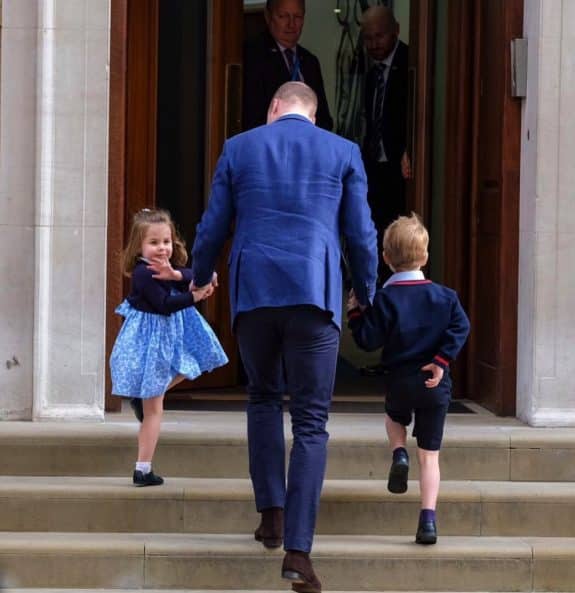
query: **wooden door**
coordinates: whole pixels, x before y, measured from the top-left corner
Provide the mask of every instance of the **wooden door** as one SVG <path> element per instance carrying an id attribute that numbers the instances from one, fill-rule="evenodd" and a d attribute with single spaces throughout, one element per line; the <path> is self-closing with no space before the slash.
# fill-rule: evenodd
<path id="1" fill-rule="evenodd" d="M 205 167 L 206 191 L 204 198 L 204 206 L 207 202 L 210 182 L 225 139 L 241 132 L 242 103 L 243 0 L 211 0 L 208 5 L 207 81 L 206 96 L 206 124 Z M 238 378 L 239 357 L 236 341 L 232 333 L 228 289 L 228 272 L 226 264 L 229 244 L 221 256 L 217 265 L 220 287 L 216 292 L 215 296 L 206 301 L 203 313 L 216 332 L 229 358 L 229 363 L 224 367 L 203 375 L 191 385 L 195 388 L 232 386 L 237 384 Z"/>
<path id="2" fill-rule="evenodd" d="M 444 130 L 432 130 L 434 134 L 445 134 L 444 211 L 444 282 L 457 290 L 471 320 L 472 328 L 470 338 L 453 369 L 455 394 L 475 400 L 502 416 L 515 413 L 515 398 L 517 314 L 519 162 L 520 156 L 520 101 L 510 97 L 510 40 L 522 34 L 522 0 L 449 0 L 447 34 L 446 126 Z M 417 75 L 414 96 L 415 129 L 413 145 L 415 178 L 412 187 L 412 206 L 426 208 L 428 187 L 426 158 L 429 154 L 424 135 L 429 133 L 422 105 L 426 92 Z M 432 18 L 423 19 L 422 12 L 433 15 L 433 6 L 422 0 L 412 2 L 411 62 L 420 72 L 426 56 L 432 55 L 429 39 L 433 27 Z M 423 52 L 422 43 L 428 48 Z"/>
<path id="3" fill-rule="evenodd" d="M 419 214 L 427 224 L 429 224 L 431 179 L 431 153 L 433 101 L 433 49 L 435 25 L 435 0 L 412 0 L 410 7 L 409 57 L 408 76 L 409 91 L 407 152 L 411 161 L 413 176 L 407 183 L 407 209 Z"/>
<path id="4" fill-rule="evenodd" d="M 141 208 L 158 206 L 157 185 L 158 165 L 157 161 L 158 87 L 160 76 L 158 70 L 159 0 L 112 0 L 111 7 L 109 197 L 108 203 L 107 320 L 106 356 L 108 360 L 121 320 L 113 312 L 126 293 L 127 287 L 120 274 L 120 257 L 132 215 Z M 202 150 L 204 157 L 204 193 L 186 198 L 197 201 L 199 210 L 205 205 L 209 183 L 225 137 L 239 131 L 241 123 L 241 67 L 243 2 L 239 0 L 213 0 L 206 3 L 206 45 L 204 52 L 206 63 L 205 83 L 201 100 L 188 106 L 193 111 L 200 103 L 205 112 L 205 130 Z M 235 384 L 237 380 L 237 347 L 231 332 L 226 280 L 225 258 L 221 258 L 218 267 L 222 287 L 203 307 L 203 313 L 217 333 L 230 359 L 230 364 L 195 381 L 190 387 L 221 387 Z M 106 411 L 120 410 L 121 401 L 110 394 L 111 384 L 107 376 Z"/>
<path id="5" fill-rule="evenodd" d="M 513 415 L 515 411 L 516 387 L 518 262 L 521 101 L 511 97 L 510 41 L 514 38 L 522 36 L 523 0 L 475 0 L 474 98 L 472 196 L 472 210 L 470 310 L 473 332 L 470 344 L 470 377 L 471 387 L 479 402 L 500 415 Z"/>

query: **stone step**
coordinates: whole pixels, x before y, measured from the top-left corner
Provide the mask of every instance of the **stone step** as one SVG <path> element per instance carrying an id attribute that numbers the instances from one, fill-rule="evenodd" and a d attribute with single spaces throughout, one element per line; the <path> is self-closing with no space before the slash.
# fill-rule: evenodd
<path id="1" fill-rule="evenodd" d="M 254 507 L 251 485 L 248 479 L 168 478 L 162 487 L 134 488 L 128 478 L 44 477 L 5 477 L 0 482 L 0 531 L 104 532 L 251 533 L 260 519 Z M 494 482 L 447 481 L 442 483 L 438 513 L 438 527 L 442 535 L 521 536 L 552 536 L 575 537 L 575 483 Z M 408 492 L 402 496 L 388 493 L 385 480 L 325 480 L 317 526 L 318 534 L 383 535 L 413 535 L 419 511 L 419 483 L 410 481 Z"/>
<path id="2" fill-rule="evenodd" d="M 236 590 L 230 589 L 226 590 L 202 589 L 204 590 L 188 589 L 146 589 L 144 593 L 237 593 L 262 593 L 262 590 Z M 20 588 L 16 589 L 2 589 L 2 593 L 70 593 L 70 589 L 52 588 L 29 589 L 29 588 L 24 589 Z M 74 593 L 141 593 L 141 589 L 74 589 Z M 358 591 L 325 591 L 324 589 L 323 593 L 361 593 Z M 399 592 L 387 591 L 384 593 L 397 593 Z M 427 593 L 422 591 L 420 592 L 415 591 L 411 593 Z M 383 593 L 385 592 L 373 592 L 372 593 Z M 445 593 L 443 592 L 434 592 L 437 593 Z M 479 593 L 487 593 L 485 592 L 476 592 Z"/>
<path id="3" fill-rule="evenodd" d="M 0 572 L 3 588 L 23 587 L 145 589 L 223 589 L 287 590 L 286 583 L 280 577 L 282 551 L 266 551 L 248 535 L 178 534 L 150 534 L 0 533 Z M 575 580 L 575 538 L 507 538 L 443 536 L 435 546 L 417 546 L 410 537 L 388 536 L 317 536 L 314 548 L 314 564 L 326 590 L 407 591 L 572 591 Z"/>
<path id="4" fill-rule="evenodd" d="M 575 481 L 575 429 L 535 429 L 526 427 L 514 420 L 506 425 L 501 419 L 465 424 L 458 418 L 454 419 L 448 420 L 442 453 L 442 476 L 444 480 L 531 481 Z M 126 476 L 131 470 L 136 454 L 137 422 L 127 419 L 99 424 L 0 422 L 0 475 Z M 242 478 L 248 477 L 245 418 L 243 413 L 189 413 L 185 422 L 169 420 L 178 416 L 167 414 L 154 464 L 159 472 L 168 476 Z M 355 479 L 385 479 L 390 456 L 381 415 L 337 414 L 329 421 L 330 438 L 327 476 L 332 478 Z M 417 464 L 413 463 L 412 477 L 417 478 Z M 410 438 L 409 449 L 414 454 L 413 442 Z"/>

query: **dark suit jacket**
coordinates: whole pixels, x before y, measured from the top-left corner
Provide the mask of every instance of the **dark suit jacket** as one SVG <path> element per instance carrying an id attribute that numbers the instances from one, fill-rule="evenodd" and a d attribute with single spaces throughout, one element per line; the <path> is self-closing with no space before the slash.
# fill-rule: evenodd
<path id="1" fill-rule="evenodd" d="M 407 123 L 408 83 L 407 75 L 408 67 L 408 46 L 400 41 L 395 53 L 387 81 L 386 86 L 381 130 L 384 148 L 388 160 L 399 162 L 406 148 Z M 365 98 L 366 126 L 366 135 L 364 143 L 364 155 L 369 144 L 371 135 L 374 131 L 373 118 L 373 106 L 376 78 L 375 68 L 372 67 L 367 74 Z"/>
<path id="2" fill-rule="evenodd" d="M 331 312 L 335 324 L 340 327 L 342 306 L 342 260 L 340 236 L 345 238 L 353 285 L 358 300 L 365 304 L 370 302 L 375 290 L 377 258 L 376 234 L 366 199 L 366 177 L 358 145 L 319 128 L 302 116 L 288 114 L 271 123 L 234 136 L 226 141 L 215 171 L 209 201 L 198 228 L 192 251 L 194 282 L 200 286 L 210 281 L 215 263 L 234 222 L 233 242 L 229 258 L 229 283 L 232 320 L 240 313 L 264 307 L 281 307 L 306 304 Z"/>
<path id="3" fill-rule="evenodd" d="M 267 111 L 272 98 L 279 86 L 291 79 L 286 64 L 279 48 L 268 31 L 248 41 L 244 44 L 243 87 L 243 129 L 247 130 L 266 123 Z M 333 124 L 327 101 L 319 62 L 315 55 L 298 44 L 297 53 L 300 63 L 300 67 L 305 83 L 315 91 L 318 97 L 318 107 L 316 121 L 317 126 L 331 131 Z"/>

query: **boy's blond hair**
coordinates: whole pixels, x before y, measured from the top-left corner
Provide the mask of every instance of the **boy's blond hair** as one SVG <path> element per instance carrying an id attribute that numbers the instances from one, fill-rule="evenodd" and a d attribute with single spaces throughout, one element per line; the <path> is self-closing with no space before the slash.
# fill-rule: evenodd
<path id="1" fill-rule="evenodd" d="M 428 254 L 429 235 L 420 218 L 413 211 L 410 216 L 400 216 L 385 229 L 383 241 L 383 251 L 389 265 L 396 272 L 415 270 L 423 266 L 427 262 Z"/>

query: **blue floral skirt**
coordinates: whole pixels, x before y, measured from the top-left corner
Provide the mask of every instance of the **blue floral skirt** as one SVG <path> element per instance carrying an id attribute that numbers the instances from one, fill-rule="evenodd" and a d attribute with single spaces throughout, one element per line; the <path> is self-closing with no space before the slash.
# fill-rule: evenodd
<path id="1" fill-rule="evenodd" d="M 112 351 L 110 362 L 113 394 L 126 397 L 150 398 L 164 394 L 169 385 L 176 376 L 182 375 L 191 380 L 195 379 L 203 372 L 210 371 L 227 363 L 228 359 L 212 329 L 195 307 L 189 307 L 168 316 L 140 311 L 133 307 L 125 300 L 115 311 L 125 318 Z"/>

